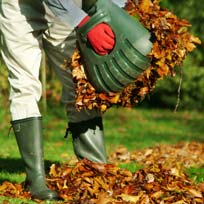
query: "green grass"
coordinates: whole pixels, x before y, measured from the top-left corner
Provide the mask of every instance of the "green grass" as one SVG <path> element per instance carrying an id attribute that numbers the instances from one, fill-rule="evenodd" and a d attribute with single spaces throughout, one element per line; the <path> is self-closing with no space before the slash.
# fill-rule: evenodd
<path id="1" fill-rule="evenodd" d="M 197 167 L 190 167 L 190 168 L 186 170 L 186 172 L 189 176 L 190 179 L 196 181 L 198 183 L 204 182 L 204 168 L 203 168 L 204 166 L 199 168 Z"/>
<path id="2" fill-rule="evenodd" d="M 176 143 L 179 141 L 190 141 L 194 140 L 199 141 L 204 141 L 203 134 L 204 130 L 203 123 L 204 116 L 202 113 L 192 112 L 179 112 L 175 113 L 171 111 L 165 110 L 158 110 L 136 109 L 135 110 L 118 108 L 120 109 L 111 109 L 105 116 L 104 122 L 106 130 L 106 140 L 107 144 L 112 143 L 111 148 L 118 145 L 122 144 L 131 150 L 142 148 L 155 145 L 159 143 Z"/>
<path id="3" fill-rule="evenodd" d="M 169 110 L 150 110 L 137 107 L 136 109 L 114 108 L 107 111 L 104 115 L 104 125 L 106 146 L 108 154 L 109 154 L 121 144 L 130 150 L 133 150 L 153 146 L 162 143 L 174 144 L 180 141 L 197 141 L 204 142 L 204 126 L 203 128 L 204 113 L 184 111 L 175 113 Z M 74 156 L 71 136 L 65 140 L 64 137 L 65 131 L 67 124 L 67 119 L 64 112 L 64 108 L 59 106 L 49 108 L 47 114 L 44 114 L 44 147 L 46 166 L 46 171 L 51 164 L 57 162 L 66 163 Z M 8 132 L 10 125 L 10 119 L 8 111 L 8 108 L 0 108 L 0 142 L 1 146 L 0 151 L 0 183 L 6 180 L 13 182 L 22 182 L 25 177 L 23 166 L 20 157 L 13 132 L 12 130 L 8 137 Z M 190 178 L 198 178 L 198 181 L 202 181 L 202 177 L 204 177 L 204 172 L 201 168 L 193 167 L 187 170 L 190 175 Z M 121 168 L 128 168 L 131 172 L 136 170 L 141 167 L 136 164 L 121 164 Z M 22 203 L 22 201 L 13 200 L 13 203 Z M 6 198 L 0 197 L 0 204 Z M 27 201 L 23 203 L 28 203 Z"/>

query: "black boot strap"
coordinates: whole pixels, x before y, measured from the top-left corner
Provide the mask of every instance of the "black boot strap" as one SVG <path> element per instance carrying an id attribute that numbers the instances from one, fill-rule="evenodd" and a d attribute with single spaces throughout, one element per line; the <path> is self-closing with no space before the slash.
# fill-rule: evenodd
<path id="1" fill-rule="evenodd" d="M 69 133 L 70 131 L 73 137 L 74 138 L 81 134 L 81 133 L 85 133 L 88 129 L 96 130 L 96 126 L 97 126 L 101 129 L 99 130 L 103 130 L 102 118 L 100 117 L 96 117 L 98 118 L 94 118 L 86 121 L 82 121 L 77 123 L 71 123 L 73 122 L 68 123 L 68 128 L 66 129 L 65 138 L 67 138 Z"/>

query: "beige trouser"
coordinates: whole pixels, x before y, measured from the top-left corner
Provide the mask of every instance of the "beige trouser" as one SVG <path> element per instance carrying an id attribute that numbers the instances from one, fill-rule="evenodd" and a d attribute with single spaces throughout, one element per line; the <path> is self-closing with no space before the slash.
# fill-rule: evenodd
<path id="1" fill-rule="evenodd" d="M 2 32 L 2 37 L 1 41 L 2 45 L 2 56 L 9 70 L 10 96 L 10 108 L 12 120 L 24 119 L 25 118 L 42 116 L 37 105 L 41 97 L 42 90 L 39 78 L 39 72 L 42 53 L 42 49 L 44 49 L 49 62 L 52 67 L 55 71 L 63 85 L 62 96 L 62 102 L 68 104 L 67 113 L 70 122 L 77 122 L 90 119 L 100 115 L 100 112 L 96 110 L 89 111 L 87 110 L 77 111 L 74 105 L 75 99 L 75 84 L 73 83 L 70 69 L 65 69 L 62 65 L 65 59 L 69 59 L 75 48 L 75 40 L 76 42 L 74 28 L 58 19 L 41 0 L 1 0 L 0 23 L 0 28 Z M 76 2 L 80 4 L 79 0 Z"/>

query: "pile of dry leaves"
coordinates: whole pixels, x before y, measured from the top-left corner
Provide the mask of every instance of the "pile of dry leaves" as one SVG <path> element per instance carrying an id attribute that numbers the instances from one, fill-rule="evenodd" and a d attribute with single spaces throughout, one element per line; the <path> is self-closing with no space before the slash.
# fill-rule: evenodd
<path id="1" fill-rule="evenodd" d="M 204 165 L 204 144 L 193 142 L 190 143 L 181 143 L 174 145 L 159 145 L 153 148 L 149 148 L 141 150 L 130 152 L 123 148 L 119 148 L 111 154 L 109 159 L 112 163 L 108 164 L 98 164 L 85 160 L 78 162 L 74 165 L 62 164 L 55 164 L 51 165 L 49 175 L 47 179 L 49 187 L 59 192 L 59 194 L 62 199 L 61 203 L 72 204 L 131 204 L 135 203 L 140 204 L 204 204 L 204 183 L 196 184 L 191 180 L 190 181 L 184 172 L 184 168 L 194 165 Z M 4 195 L 9 197 L 13 197 L 30 199 L 29 193 L 23 191 L 22 185 L 18 184 L 13 184 L 9 182 L 4 182 L 0 187 L 0 195 Z M 119 162 L 136 162 L 141 164 L 145 167 L 135 172 L 120 168 L 115 163 Z"/>
<path id="2" fill-rule="evenodd" d="M 61 166 L 53 165 L 51 169 L 51 174 L 52 176 L 49 180 L 50 187 L 59 191 L 62 198 L 69 203 L 75 203 L 79 204 L 84 203 L 110 204 L 129 203 L 143 203 L 147 204 L 156 203 L 169 203 L 173 204 L 190 203 L 204 203 L 204 194 L 199 187 L 192 183 L 182 171 L 178 171 L 174 169 L 166 169 L 159 165 L 152 165 L 137 172 L 133 173 L 127 170 L 118 168 L 117 166 L 110 164 L 105 165 L 101 164 L 95 164 L 85 160 L 80 162 L 73 168 L 66 166 Z"/>
<path id="3" fill-rule="evenodd" d="M 97 93 L 94 87 L 89 82 L 85 74 L 80 58 L 80 53 L 77 49 L 72 58 L 72 65 L 71 63 L 73 78 L 77 85 L 76 92 L 77 93 L 76 106 L 79 110 L 86 106 L 89 110 L 95 107 L 100 109 L 103 113 L 108 108 L 115 104 L 124 107 L 131 107 L 139 102 L 154 89 L 157 81 L 168 75 L 175 76 L 175 65 L 181 65 L 187 53 L 192 52 L 196 46 L 195 45 L 201 43 L 199 39 L 188 32 L 188 28 L 191 26 L 188 21 L 180 19 L 171 12 L 160 7 L 159 0 L 141 0 L 137 1 L 133 0 L 128 0 L 124 9 L 132 16 L 137 15 L 144 26 L 151 32 L 155 39 L 151 53 L 148 54 L 151 61 L 151 66 L 146 69 L 133 83 L 124 88 L 124 90 L 120 93 L 111 93 L 107 94 L 101 93 Z"/>

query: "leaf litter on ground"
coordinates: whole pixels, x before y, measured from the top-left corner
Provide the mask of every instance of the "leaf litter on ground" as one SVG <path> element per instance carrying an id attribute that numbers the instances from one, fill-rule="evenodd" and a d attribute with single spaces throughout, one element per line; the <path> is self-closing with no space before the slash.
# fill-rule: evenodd
<path id="1" fill-rule="evenodd" d="M 204 166 L 204 144 L 195 142 L 182 142 L 173 145 L 167 144 L 161 144 L 154 147 L 129 152 L 125 147 L 120 147 L 110 154 L 109 159 L 109 164 L 98 164 L 84 159 L 73 164 L 66 163 L 52 164 L 47 179 L 48 186 L 52 189 L 57 191 L 62 199 L 61 203 L 72 204 L 121 204 L 119 203 L 128 204 L 134 203 L 143 204 L 189 204 L 193 203 L 200 204 L 204 203 L 204 183 L 197 183 L 189 179 L 187 174 L 185 173 L 185 169 L 192 166 Z M 18 198 L 31 199 L 29 192 L 23 191 L 23 184 L 16 184 L 5 181 L 0 187 L 0 195 Z M 136 162 L 144 166 L 137 171 L 133 172 L 126 169 L 118 167 L 118 163 Z"/>

